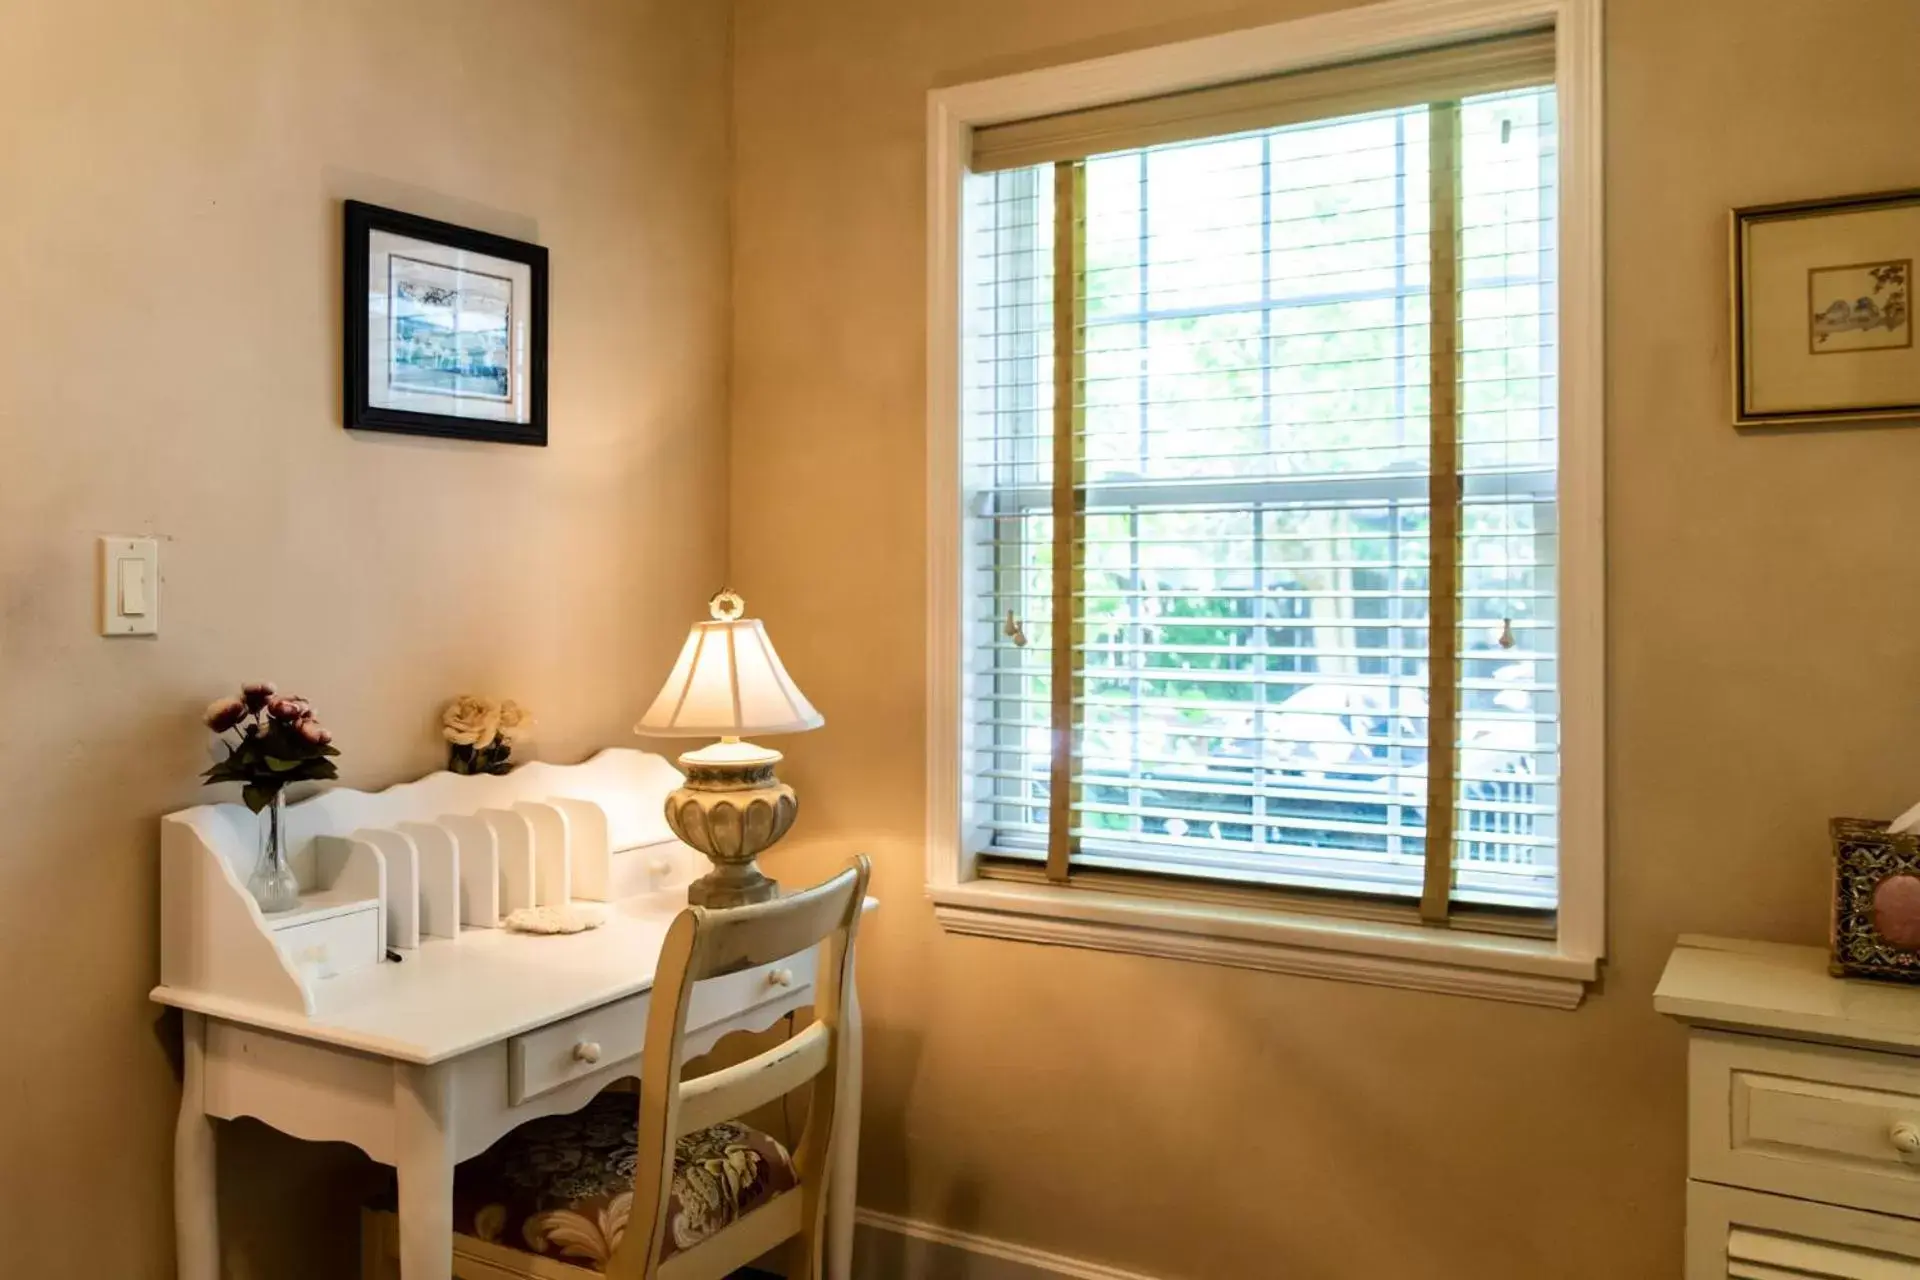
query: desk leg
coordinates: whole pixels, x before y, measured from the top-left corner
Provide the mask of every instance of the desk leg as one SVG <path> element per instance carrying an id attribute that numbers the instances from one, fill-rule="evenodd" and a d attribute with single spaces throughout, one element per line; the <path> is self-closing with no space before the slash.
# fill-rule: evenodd
<path id="1" fill-rule="evenodd" d="M 842 1014 L 842 1048 L 845 1067 L 836 1102 L 838 1128 L 829 1182 L 825 1247 L 827 1280 L 851 1280 L 862 1096 L 863 1040 L 858 994 L 850 981 L 848 1000 Z"/>
<path id="2" fill-rule="evenodd" d="M 201 1013 L 183 1013 L 184 1067 L 181 1100 L 176 1125 L 174 1156 L 174 1205 L 178 1280 L 219 1280 L 219 1260 L 216 1173 L 217 1167 L 214 1122 L 204 1111 L 206 1076 L 206 1018 Z"/>
<path id="3" fill-rule="evenodd" d="M 424 1067 L 397 1063 L 394 1068 L 395 1163 L 398 1186 L 399 1251 L 401 1280 L 452 1280 L 454 1141 L 451 1073 L 444 1065 Z"/>

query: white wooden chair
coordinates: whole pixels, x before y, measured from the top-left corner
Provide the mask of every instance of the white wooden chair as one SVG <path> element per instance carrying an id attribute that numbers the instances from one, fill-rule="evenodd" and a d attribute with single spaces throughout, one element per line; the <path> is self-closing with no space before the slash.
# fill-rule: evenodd
<path id="1" fill-rule="evenodd" d="M 637 1110 L 631 1093 L 605 1093 L 578 1116 L 532 1122 L 460 1170 L 486 1162 L 509 1170 L 518 1159 L 538 1168 L 568 1170 L 578 1189 L 593 1179 L 579 1168 L 596 1154 L 567 1149 L 567 1125 L 616 1156 L 621 1168 L 633 1152 L 631 1192 L 608 1183 L 578 1204 L 524 1217 L 517 1241 L 499 1216 L 461 1212 L 456 1223 L 483 1228 L 478 1234 L 455 1232 L 453 1275 L 461 1280 L 639 1280 L 719 1280 L 787 1241 L 787 1280 L 817 1280 L 822 1274 L 827 1178 L 832 1163 L 842 1048 L 841 1012 L 851 995 L 853 949 L 871 867 L 863 855 L 833 880 L 773 901 L 729 910 L 687 909 L 674 921 L 663 944 L 648 1017 Z M 823 943 L 813 1021 L 803 1032 L 748 1060 L 692 1080 L 682 1080 L 682 1056 L 690 996 L 699 981 L 782 959 Z M 729 1120 L 811 1085 L 805 1129 L 792 1156 L 769 1136 Z M 397 1280 L 397 1221 L 391 1212 L 369 1211 L 363 1223 L 363 1280 Z M 522 1241 L 537 1241 L 547 1253 L 514 1247 Z"/>

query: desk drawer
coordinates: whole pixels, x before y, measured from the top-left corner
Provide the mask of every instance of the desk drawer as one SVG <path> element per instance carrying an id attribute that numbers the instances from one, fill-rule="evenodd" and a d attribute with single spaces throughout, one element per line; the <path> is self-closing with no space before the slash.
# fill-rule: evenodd
<path id="1" fill-rule="evenodd" d="M 307 922 L 275 928 L 271 932 L 275 944 L 296 968 L 308 970 L 317 978 L 327 978 L 379 964 L 384 950 L 378 904 L 370 902 L 364 909 L 336 914 Z"/>
<path id="2" fill-rule="evenodd" d="M 509 1104 L 517 1105 L 625 1059 L 637 1058 L 643 1048 L 651 995 L 645 993 L 610 1003 L 509 1040 Z"/>
<path id="3" fill-rule="evenodd" d="M 712 978 L 697 985 L 691 995 L 687 1021 L 688 1035 L 737 1017 L 759 1006 L 785 1000 L 811 988 L 816 970 L 817 950 L 810 950 L 775 963 Z"/>
<path id="4" fill-rule="evenodd" d="M 624 1060 L 637 1059 L 643 1050 L 651 996 L 645 993 L 604 1005 L 509 1040 L 509 1105 L 517 1105 Z M 776 963 L 710 979 L 697 985 L 691 996 L 687 1022 L 689 1049 L 692 1054 L 711 1047 L 710 1039 L 694 1034 L 733 1020 L 759 1006 L 788 1001 L 811 989 L 817 953 L 810 951 Z"/>
<path id="5" fill-rule="evenodd" d="M 1895 1055 L 1701 1031 L 1693 1037 L 1690 1058 L 1691 1165 L 1695 1178 L 1920 1219 L 1920 1061 Z"/>

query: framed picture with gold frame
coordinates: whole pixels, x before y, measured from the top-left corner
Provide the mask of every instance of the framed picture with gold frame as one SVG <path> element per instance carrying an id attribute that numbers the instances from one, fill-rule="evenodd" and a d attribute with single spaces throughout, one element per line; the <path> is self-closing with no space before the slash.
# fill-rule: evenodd
<path id="1" fill-rule="evenodd" d="M 1885 822 L 1836 817 L 1829 825 L 1834 855 L 1834 898 L 1829 971 L 1835 976 L 1880 978 L 1920 983 L 1920 841 L 1912 834 L 1893 834 Z"/>
<path id="2" fill-rule="evenodd" d="M 1915 347 L 1912 302 L 1915 263 L 1920 261 L 1920 189 L 1734 209 L 1731 216 L 1733 397 L 1735 426 L 1826 424 L 1920 417 L 1920 347 Z"/>

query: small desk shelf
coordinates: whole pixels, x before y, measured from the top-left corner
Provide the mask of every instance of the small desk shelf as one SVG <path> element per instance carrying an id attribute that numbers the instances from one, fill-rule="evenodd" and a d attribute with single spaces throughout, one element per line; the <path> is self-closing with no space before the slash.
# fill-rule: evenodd
<path id="1" fill-rule="evenodd" d="M 162 820 L 162 991 L 237 1001 L 309 1016 L 330 1010 L 345 975 L 384 963 L 389 948 L 404 955 L 436 937 L 462 943 L 474 930 L 492 929 L 515 907 L 565 903 L 576 897 L 604 901 L 684 884 L 697 871 L 695 855 L 673 838 L 660 812 L 660 799 L 680 782 L 678 773 L 658 755 L 610 749 L 579 765 L 528 764 L 504 776 L 438 774 L 377 793 L 337 789 L 286 808 L 292 864 L 303 889 L 301 905 L 291 912 L 263 915 L 244 887 L 258 853 L 259 819 L 239 804 L 199 806 Z"/>

